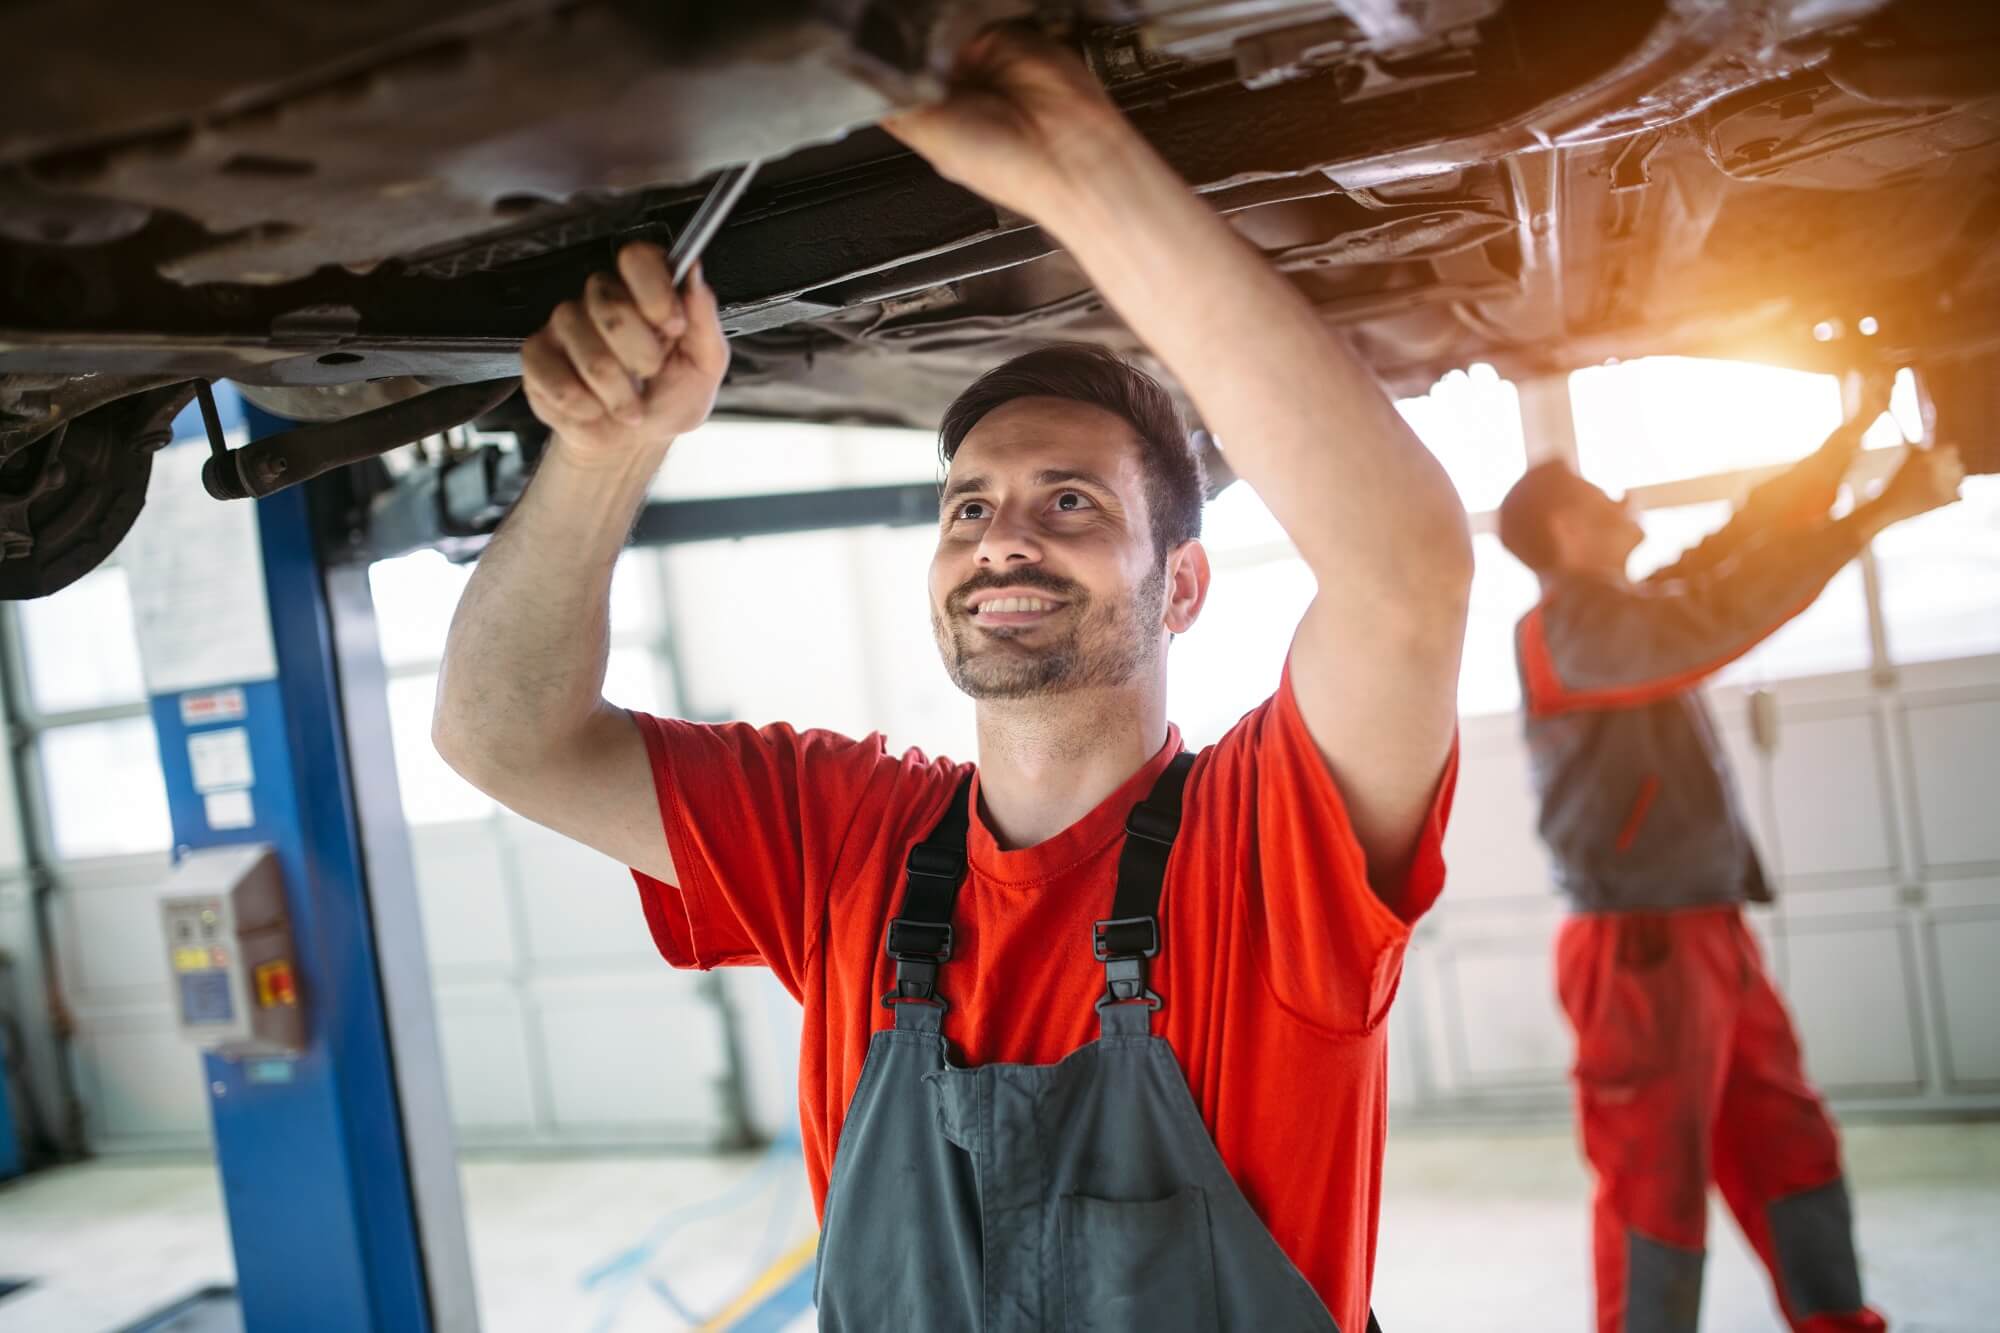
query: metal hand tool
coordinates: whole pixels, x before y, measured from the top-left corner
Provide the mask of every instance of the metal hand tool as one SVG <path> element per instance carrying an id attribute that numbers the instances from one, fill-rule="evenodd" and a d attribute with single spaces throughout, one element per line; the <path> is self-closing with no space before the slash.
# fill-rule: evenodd
<path id="1" fill-rule="evenodd" d="M 673 283 L 678 288 L 744 193 L 762 163 L 754 158 L 741 165 L 725 170 L 704 198 L 686 227 L 672 241 L 668 258 Z"/>

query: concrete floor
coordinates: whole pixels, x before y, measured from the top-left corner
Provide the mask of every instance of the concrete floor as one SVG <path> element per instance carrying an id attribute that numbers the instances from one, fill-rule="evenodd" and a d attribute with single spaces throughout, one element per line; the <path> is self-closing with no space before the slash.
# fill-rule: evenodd
<path id="1" fill-rule="evenodd" d="M 1393 1129 L 1387 1153 L 1374 1306 L 1387 1333 L 1408 1329 L 1535 1333 L 1588 1327 L 1588 1176 L 1564 1127 L 1495 1134 Z M 1997 1333 L 2000 1320 L 2000 1123 L 1849 1126 L 1843 1132 L 1866 1295 L 1900 1333 Z M 1763 1272 L 1718 1198 L 1711 1192 L 1709 1255 L 1703 1294 L 1703 1333 L 1765 1333 L 1782 1327 Z"/>
<path id="2" fill-rule="evenodd" d="M 652 1285 L 657 1279 L 699 1315 L 715 1310 L 749 1278 L 758 1259 L 811 1234 L 811 1218 L 796 1160 L 609 1157 L 467 1160 L 463 1177 L 483 1322 L 488 1333 L 620 1333 L 688 1327 Z M 1564 1128 L 1548 1127 L 1505 1133 L 1400 1128 L 1392 1138 L 1386 1181 L 1375 1305 L 1386 1330 L 1583 1330 L 1586 1326 L 1586 1179 Z M 231 1263 L 215 1178 L 206 1165 L 110 1162 L 54 1170 L 0 1189 L 0 1277 L 33 1277 L 34 1286 L 0 1301 L 0 1329 L 56 1333 L 111 1333 L 205 1283 L 230 1280 Z M 1869 1295 L 1904 1333 L 1995 1333 L 2000 1323 L 2000 1124 L 1851 1126 L 1846 1138 Z M 1721 1210 L 1715 1213 L 1704 1305 L 1704 1333 L 1748 1333 L 1779 1328 L 1761 1273 Z"/>

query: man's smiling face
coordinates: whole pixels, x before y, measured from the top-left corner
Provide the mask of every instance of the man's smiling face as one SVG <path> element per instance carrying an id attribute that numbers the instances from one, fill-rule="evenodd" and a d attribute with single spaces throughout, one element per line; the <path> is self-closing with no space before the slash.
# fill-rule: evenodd
<path id="1" fill-rule="evenodd" d="M 960 689 L 975 699 L 1016 699 L 1127 683 L 1158 662 L 1166 641 L 1164 558 L 1155 553 L 1138 438 L 1129 423 L 1103 409 L 1063 399 L 1037 397 L 1012 400 L 992 410 L 967 433 L 953 457 L 941 505 L 939 542 L 930 571 L 932 626 L 947 670 Z"/>

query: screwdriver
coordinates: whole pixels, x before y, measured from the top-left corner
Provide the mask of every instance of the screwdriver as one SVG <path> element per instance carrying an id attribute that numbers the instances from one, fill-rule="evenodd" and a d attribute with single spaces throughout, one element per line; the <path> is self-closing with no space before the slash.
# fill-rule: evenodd
<path id="1" fill-rule="evenodd" d="M 673 284 L 678 289 L 742 196 L 760 166 L 760 160 L 753 158 L 743 164 L 726 169 L 707 193 L 685 229 L 672 239 L 668 260 Z"/>

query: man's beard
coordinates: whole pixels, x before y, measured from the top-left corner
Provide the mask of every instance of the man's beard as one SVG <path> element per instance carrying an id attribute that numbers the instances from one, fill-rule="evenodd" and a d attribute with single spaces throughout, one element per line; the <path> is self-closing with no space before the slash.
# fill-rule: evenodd
<path id="1" fill-rule="evenodd" d="M 1032 567 L 1003 574 L 982 572 L 960 586 L 947 600 L 944 615 L 932 608 L 932 630 L 948 673 L 959 690 L 976 700 L 1012 700 L 1127 684 L 1158 660 L 1165 594 L 1165 569 L 1156 567 L 1128 600 L 1100 602 L 1074 583 Z M 1044 591 L 1066 604 L 1056 615 L 1068 616 L 1067 628 L 1053 633 L 1038 626 L 1029 629 L 1040 641 L 1032 647 L 1017 637 L 977 628 L 965 613 L 970 596 L 989 589 Z"/>

